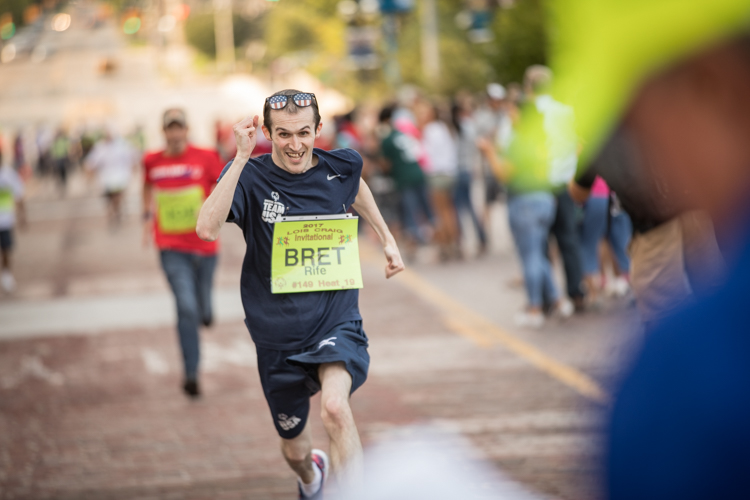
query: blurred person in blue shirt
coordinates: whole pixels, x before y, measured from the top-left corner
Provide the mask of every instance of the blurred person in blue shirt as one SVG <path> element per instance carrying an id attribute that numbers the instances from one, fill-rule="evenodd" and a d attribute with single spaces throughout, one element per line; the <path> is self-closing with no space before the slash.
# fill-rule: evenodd
<path id="1" fill-rule="evenodd" d="M 695 299 L 659 323 L 649 332 L 641 352 L 619 390 L 610 422 L 608 466 L 608 487 L 611 499 L 658 499 L 747 498 L 746 472 L 750 469 L 750 400 L 750 318 L 747 313 L 747 302 L 750 295 L 750 242 L 747 231 L 750 216 L 750 146 L 750 34 L 704 49 L 647 80 L 629 108 L 625 124 L 639 149 L 678 193 L 691 192 L 690 199 L 683 202 L 710 212 L 729 249 L 729 278 L 716 292 L 698 293 Z"/>

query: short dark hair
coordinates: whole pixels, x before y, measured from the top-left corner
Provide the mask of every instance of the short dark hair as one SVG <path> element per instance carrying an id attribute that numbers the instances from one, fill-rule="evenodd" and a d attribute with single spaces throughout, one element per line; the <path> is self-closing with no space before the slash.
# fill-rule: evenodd
<path id="1" fill-rule="evenodd" d="M 392 118 L 395 106 L 391 104 L 386 106 L 382 108 L 379 114 L 379 123 L 390 123 Z"/>
<path id="2" fill-rule="evenodd" d="M 271 109 L 266 99 L 263 110 L 263 123 L 270 133 L 272 132 L 272 128 Z M 309 106 L 313 111 L 313 116 L 315 124 L 315 128 L 316 130 L 321 120 L 318 106 L 317 99 L 313 97 L 311 106 Z M 298 112 L 300 108 L 296 105 L 292 99 L 289 99 L 286 107 L 278 111 L 282 111 L 294 114 Z M 299 93 L 305 93 L 295 89 L 286 89 L 277 92 L 268 98 L 279 95 L 292 96 Z"/>

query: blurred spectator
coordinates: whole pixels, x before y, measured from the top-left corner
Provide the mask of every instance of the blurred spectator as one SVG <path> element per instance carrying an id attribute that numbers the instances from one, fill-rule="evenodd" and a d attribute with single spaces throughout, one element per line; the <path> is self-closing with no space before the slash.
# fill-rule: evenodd
<path id="1" fill-rule="evenodd" d="M 98 129 L 87 128 L 81 135 L 80 141 L 81 145 L 82 156 L 85 158 L 90 153 L 94 146 L 102 137 Z"/>
<path id="2" fill-rule="evenodd" d="M 379 115 L 379 132 L 381 139 L 381 152 L 387 163 L 387 170 L 394 181 L 401 198 L 401 206 L 402 224 L 405 230 L 412 240 L 411 245 L 418 244 L 423 245 L 429 243 L 431 236 L 424 228 L 425 224 L 434 225 L 433 213 L 428 196 L 425 176 L 418 162 L 418 157 L 420 150 L 420 144 L 416 139 L 396 129 L 391 123 L 394 108 L 387 106 L 382 109 Z"/>
<path id="3" fill-rule="evenodd" d="M 36 143 L 38 154 L 36 168 L 36 172 L 43 177 L 54 174 L 53 164 L 50 152 L 55 135 L 52 129 L 43 125 L 38 125 L 36 132 Z"/>
<path id="4" fill-rule="evenodd" d="M 66 195 L 68 174 L 71 167 L 70 152 L 70 142 L 65 131 L 60 127 L 56 133 L 49 149 L 49 153 L 53 170 L 53 174 L 57 177 L 62 196 Z"/>
<path id="5" fill-rule="evenodd" d="M 12 255 L 14 244 L 14 231 L 17 221 L 22 228 L 25 223 L 25 214 L 23 202 L 24 187 L 21 179 L 16 170 L 8 162 L 0 162 L 0 251 L 2 255 L 2 269 L 0 273 L 0 284 L 5 292 L 10 293 L 15 290 L 16 282 L 12 272 Z"/>
<path id="6" fill-rule="evenodd" d="M 573 108 L 554 100 L 548 92 L 552 77 L 551 71 L 545 66 L 535 65 L 527 68 L 524 78 L 524 89 L 528 105 L 533 106 L 541 114 L 546 135 L 550 158 L 548 176 L 555 194 L 556 202 L 555 218 L 550 231 L 554 236 L 562 258 L 565 273 L 567 295 L 574 303 L 576 310 L 584 310 L 584 295 L 582 287 L 583 275 L 581 266 L 580 243 L 577 222 L 576 205 L 567 188 L 569 181 L 575 176 L 577 164 L 577 140 L 575 134 Z"/>
<path id="7" fill-rule="evenodd" d="M 146 141 L 145 132 L 142 125 L 138 124 L 130 132 L 127 137 L 128 142 L 134 147 L 138 154 L 142 155 L 145 150 L 145 145 Z"/>
<path id="8" fill-rule="evenodd" d="M 454 193 L 454 202 L 460 228 L 462 212 L 467 212 L 474 226 L 479 242 L 479 255 L 487 251 L 487 240 L 486 231 L 477 214 L 471 199 L 471 188 L 477 169 L 480 165 L 481 158 L 476 143 L 478 136 L 473 116 L 471 96 L 455 99 L 452 108 L 452 118 L 454 127 L 457 133 L 457 159 L 458 171 Z"/>
<path id="9" fill-rule="evenodd" d="M 528 301 L 527 307 L 515 317 L 516 325 L 540 328 L 545 322 L 543 307 L 549 304 L 551 312 L 562 317 L 569 317 L 574 309 L 570 302 L 561 298 L 555 284 L 551 265 L 547 255 L 548 239 L 552 225 L 555 219 L 556 201 L 552 191 L 550 179 L 560 174 L 560 170 L 571 167 L 571 136 L 574 136 L 569 108 L 553 100 L 550 96 L 540 95 L 536 100 L 530 100 L 517 125 L 521 133 L 514 133 L 502 159 L 498 154 L 498 145 L 482 137 L 478 142 L 480 149 L 495 173 L 508 184 L 508 213 L 511 231 L 522 264 Z M 538 93 L 544 83 L 534 76 L 529 86 L 529 98 L 534 99 L 533 91 Z M 572 144 L 572 168 L 575 173 L 575 140 Z"/>
<path id="10" fill-rule="evenodd" d="M 355 124 L 355 116 L 356 110 L 354 110 L 345 115 L 339 116 L 334 119 L 336 127 L 336 135 L 335 148 L 349 148 L 354 149 L 361 153 L 362 147 L 362 140 Z"/>
<path id="11" fill-rule="evenodd" d="M 616 261 L 616 265 L 614 282 L 610 287 L 615 295 L 624 295 L 629 287 L 627 278 L 630 267 L 630 262 L 627 253 L 627 248 L 632 230 L 630 219 L 620 206 L 615 194 L 611 192 L 606 183 L 598 176 L 591 191 L 591 195 L 583 206 L 583 219 L 580 226 L 580 232 L 582 267 L 586 284 L 587 303 L 595 307 L 599 306 L 605 276 L 601 267 L 600 256 L 600 246 L 605 235 L 610 245 Z"/>
<path id="12" fill-rule="evenodd" d="M 486 102 L 481 105 L 475 113 L 475 120 L 478 137 L 495 145 L 501 152 L 507 149 L 512 136 L 513 124 L 511 117 L 507 110 L 505 101 L 507 94 L 505 88 L 497 83 L 489 83 L 486 89 Z M 484 227 L 490 227 L 490 209 L 492 204 L 499 201 L 504 189 L 487 160 L 483 156 L 482 161 L 482 167 L 485 189 L 485 208 L 483 216 Z"/>
<path id="13" fill-rule="evenodd" d="M 414 108 L 419 100 L 421 92 L 418 88 L 412 85 L 404 85 L 397 91 L 397 102 L 393 109 L 392 123 L 398 128 L 400 123 L 408 123 L 415 125 L 417 120 L 414 112 Z M 409 132 L 402 130 L 402 132 L 409 134 Z"/>
<path id="14" fill-rule="evenodd" d="M 232 124 L 228 122 L 220 120 L 216 120 L 215 124 L 216 140 L 216 149 L 222 161 L 225 163 L 233 159 L 236 153 L 236 147 Z"/>
<path id="15" fill-rule="evenodd" d="M 632 235 L 632 223 L 628 214 L 623 209 L 618 196 L 614 191 L 610 191 L 609 200 L 609 209 L 608 213 L 609 217 L 606 236 L 614 258 L 614 263 L 616 267 L 614 274 L 615 278 L 610 286 L 608 283 L 605 288 L 608 293 L 615 296 L 625 296 L 630 290 L 629 278 L 630 268 L 630 257 L 628 253 Z"/>
<path id="16" fill-rule="evenodd" d="M 23 135 L 21 130 L 18 130 L 14 137 L 13 144 L 13 166 L 16 171 L 20 172 L 26 164 L 26 160 L 23 139 Z"/>
<path id="17" fill-rule="evenodd" d="M 122 202 L 125 191 L 130 181 L 133 170 L 139 162 L 139 155 L 137 151 L 132 145 L 113 130 L 109 129 L 103 139 L 96 143 L 85 160 L 85 166 L 89 172 L 95 172 L 108 202 L 108 219 L 112 228 L 117 228 L 122 221 Z"/>
<path id="18" fill-rule="evenodd" d="M 621 127 L 614 132 L 590 167 L 571 184 L 571 193 L 577 201 L 585 200 L 593 186 L 596 176 L 600 175 L 615 192 L 632 221 L 633 240 L 630 246 L 631 269 L 630 282 L 643 323 L 654 322 L 692 298 L 696 287 L 714 286 L 723 274 L 724 260 L 716 239 L 712 220 L 704 210 L 680 210 L 676 194 L 655 168 L 637 153 L 631 134 Z"/>
<path id="19" fill-rule="evenodd" d="M 555 285 L 551 265 L 546 253 L 548 235 L 555 216 L 555 199 L 546 187 L 514 186 L 512 176 L 508 184 L 508 210 L 509 224 L 522 266 L 528 303 L 525 309 L 514 317 L 516 325 L 524 327 L 541 328 L 545 321 L 543 307 L 546 302 L 560 304 L 559 295 Z M 479 146 L 486 158 L 495 158 L 496 152 L 494 146 L 488 141 L 480 139 Z M 509 168 L 498 162 L 493 168 L 502 172 L 503 176 L 510 175 Z M 524 171 L 521 166 L 517 171 Z M 564 310 L 567 316 L 569 311 Z"/>
<path id="20" fill-rule="evenodd" d="M 510 82 L 507 86 L 506 108 L 509 115 L 514 122 L 518 118 L 518 114 L 520 107 L 523 103 L 524 99 L 523 89 L 522 85 L 516 82 Z"/>
<path id="21" fill-rule="evenodd" d="M 399 118 L 393 118 L 391 121 L 393 128 L 413 139 L 412 143 L 416 160 L 423 172 L 429 171 L 429 158 L 422 142 L 422 130 L 417 126 L 416 119 L 413 120 L 403 115 Z"/>
<path id="22" fill-rule="evenodd" d="M 459 243 L 459 234 L 456 209 L 453 202 L 453 198 L 458 171 L 458 160 L 455 134 L 444 119 L 441 111 L 436 104 L 428 101 L 422 101 L 417 108 L 417 120 L 421 126 L 422 136 L 422 144 L 427 157 L 428 170 L 427 175 L 429 190 L 436 218 L 435 239 L 439 246 L 441 260 L 461 258 L 461 251 Z"/>
<path id="23" fill-rule="evenodd" d="M 378 114 L 381 109 L 371 106 L 361 107 L 357 115 L 357 129 L 360 133 L 363 163 L 362 176 L 370 188 L 383 217 L 397 241 L 401 241 L 402 232 L 401 223 L 400 195 L 395 186 L 395 182 L 388 174 L 381 152 L 378 122 Z M 369 225 L 359 225 L 365 231 L 371 230 Z"/>

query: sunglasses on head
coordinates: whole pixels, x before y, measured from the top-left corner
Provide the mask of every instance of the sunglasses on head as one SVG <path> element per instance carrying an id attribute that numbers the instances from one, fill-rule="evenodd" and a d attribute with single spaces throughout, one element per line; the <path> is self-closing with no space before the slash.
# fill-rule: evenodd
<path id="1" fill-rule="evenodd" d="M 290 96 L 284 95 L 276 95 L 266 98 L 266 105 L 267 103 L 272 110 L 279 110 L 285 108 L 291 98 L 297 107 L 306 107 L 311 106 L 316 96 L 312 93 L 298 93 Z"/>

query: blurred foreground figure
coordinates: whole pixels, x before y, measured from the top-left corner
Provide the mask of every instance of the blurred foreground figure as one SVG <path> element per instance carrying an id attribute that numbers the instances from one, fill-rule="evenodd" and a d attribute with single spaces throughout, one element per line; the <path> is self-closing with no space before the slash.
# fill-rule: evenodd
<path id="1" fill-rule="evenodd" d="M 380 239 L 387 262 L 385 272 L 387 279 L 404 269 L 397 245 L 382 217 L 367 184 L 361 178 L 363 160 L 354 149 L 323 150 L 315 147 L 322 129 L 316 95 L 287 88 L 266 98 L 263 110 L 263 134 L 272 145 L 272 153 L 252 158 L 258 135 L 259 116 L 248 116 L 234 126 L 238 155 L 225 168 L 217 186 L 201 208 L 196 233 L 207 242 L 217 239 L 224 222 L 233 222 L 241 228 L 247 245 L 240 282 L 245 321 L 256 347 L 260 379 L 281 444 L 282 455 L 298 477 L 299 498 L 323 499 L 324 482 L 332 471 L 341 485 L 359 484 L 362 479 L 362 447 L 350 405 L 350 397 L 366 380 L 369 365 L 368 340 L 363 329 L 355 280 L 359 267 L 358 254 L 346 252 L 351 238 L 347 231 L 357 232 L 356 225 L 348 225 L 346 213 L 351 207 L 370 224 Z M 310 398 L 320 390 L 321 418 L 329 439 L 331 464 L 326 453 L 312 447 L 312 432 L 309 424 Z M 356 273 L 347 272 L 342 265 L 342 256 L 350 262 Z M 311 281 L 293 281 L 303 273 Z"/>
<path id="2" fill-rule="evenodd" d="M 188 127 L 184 112 L 180 109 L 168 109 L 163 116 L 163 129 L 166 140 L 166 150 L 147 154 L 144 158 L 143 216 L 144 228 L 144 244 L 148 245 L 152 233 L 160 254 L 161 264 L 176 300 L 177 316 L 177 328 L 184 365 L 184 392 L 191 397 L 199 397 L 198 368 L 200 355 L 199 325 L 211 326 L 213 319 L 211 298 L 214 272 L 217 261 L 218 241 L 205 242 L 196 235 L 197 217 L 202 204 L 213 188 L 221 172 L 221 162 L 216 152 L 195 147 L 188 143 Z"/>
<path id="3" fill-rule="evenodd" d="M 390 435 L 367 450 L 365 456 L 368 466 L 367 481 L 362 489 L 342 491 L 336 498 L 340 500 L 354 499 L 359 500 L 414 500 L 419 499 L 442 500 L 540 500 L 544 497 L 533 494 L 504 476 L 499 471 L 477 458 L 477 451 L 461 436 L 427 425 L 417 425 L 391 431 Z"/>
<path id="4" fill-rule="evenodd" d="M 104 138 L 96 143 L 84 160 L 84 164 L 89 171 L 96 172 L 98 179 L 108 203 L 108 216 L 111 227 L 115 228 L 119 226 L 122 220 L 122 202 L 125 191 L 130 181 L 133 170 L 139 161 L 138 154 L 135 148 L 126 140 L 112 130 L 108 130 Z"/>
<path id="5" fill-rule="evenodd" d="M 625 162 L 619 171 L 639 174 L 646 199 L 665 199 L 678 215 L 697 210 L 711 218 L 725 248 L 729 270 L 726 281 L 717 289 L 697 291 L 694 298 L 666 317 L 650 324 L 642 349 L 617 392 L 609 426 L 606 486 L 610 500 L 719 499 L 748 499 L 747 472 L 750 468 L 750 347 L 748 301 L 750 294 L 750 45 L 750 5 L 744 0 L 716 0 L 712 2 L 661 0 L 644 2 L 578 0 L 559 2 L 557 62 L 562 80 L 556 90 L 574 103 L 586 146 L 584 157 L 591 160 L 602 150 L 608 161 Z M 676 230 L 663 241 L 681 241 Z"/>

